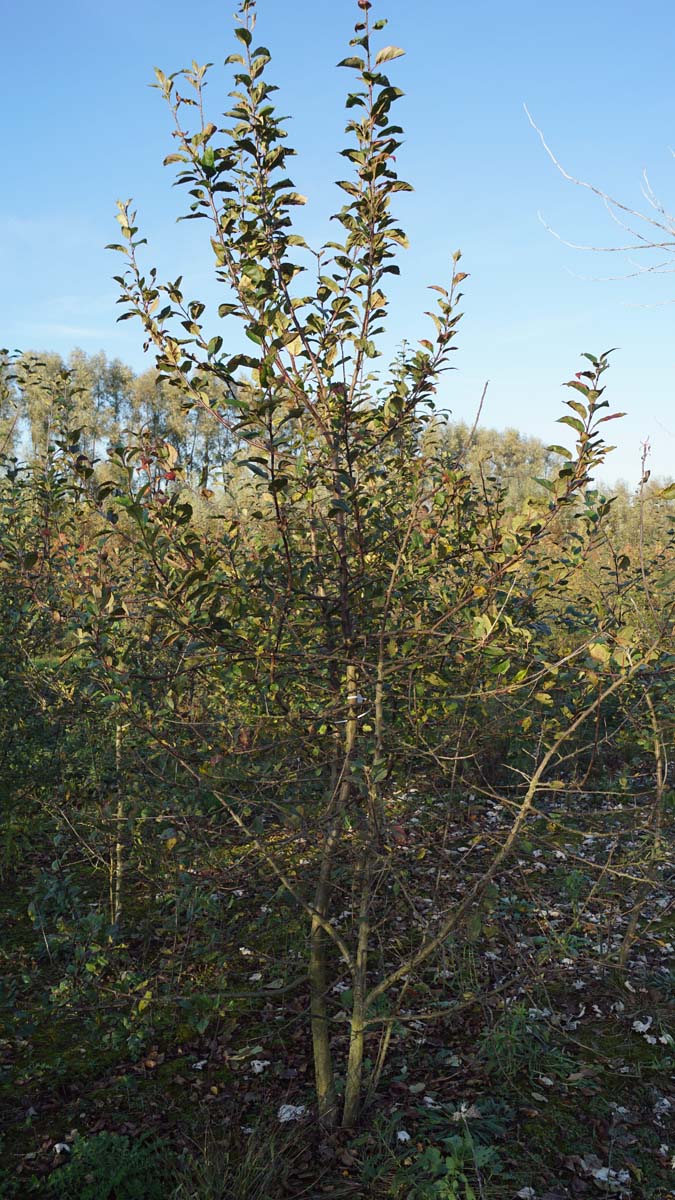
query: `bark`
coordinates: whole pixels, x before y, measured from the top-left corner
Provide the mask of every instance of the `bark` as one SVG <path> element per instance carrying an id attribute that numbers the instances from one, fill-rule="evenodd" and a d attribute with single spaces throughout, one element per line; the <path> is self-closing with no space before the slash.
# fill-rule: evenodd
<path id="1" fill-rule="evenodd" d="M 111 864 L 112 875 L 111 884 L 111 922 L 117 932 L 120 928 L 123 904 L 123 893 L 125 862 L 125 847 L 124 843 L 125 823 L 125 809 L 122 791 L 122 726 L 118 723 L 116 727 L 115 740 L 115 751 L 116 785 L 118 795 L 115 819 L 115 841 L 113 862 Z"/>
<path id="2" fill-rule="evenodd" d="M 353 1128 L 358 1118 L 361 1102 L 367 1010 L 366 1000 L 368 956 L 370 929 L 371 876 L 370 863 L 371 846 L 366 846 L 363 851 L 359 872 L 361 879 L 357 954 L 353 975 L 353 1001 L 351 1019 L 351 1030 L 345 1087 L 345 1095 L 342 1122 L 343 1128 Z"/>
<path id="3" fill-rule="evenodd" d="M 329 1016 L 326 998 L 328 989 L 327 980 L 327 955 L 326 934 L 318 917 L 326 918 L 330 894 L 330 883 L 337 832 L 337 827 L 333 825 L 326 842 L 314 902 L 316 913 L 311 922 L 309 975 L 310 981 L 310 1013 L 316 1090 L 319 1119 L 325 1125 L 332 1126 L 336 1123 L 337 1105 L 334 1073 L 330 1042 Z"/>

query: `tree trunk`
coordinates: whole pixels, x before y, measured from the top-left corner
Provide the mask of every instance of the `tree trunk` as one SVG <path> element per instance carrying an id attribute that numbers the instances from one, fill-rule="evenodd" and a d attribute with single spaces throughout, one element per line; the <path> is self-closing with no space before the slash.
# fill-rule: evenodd
<path id="1" fill-rule="evenodd" d="M 329 1015 L 326 999 L 328 989 L 326 935 L 319 918 L 326 919 L 330 894 L 330 882 L 338 825 L 335 821 L 327 836 L 314 901 L 315 914 L 311 922 L 309 975 L 310 979 L 310 1008 L 314 1066 L 318 1112 L 320 1121 L 329 1127 L 336 1123 L 337 1105 L 333 1064 L 330 1046 Z"/>
<path id="2" fill-rule="evenodd" d="M 371 892 L 370 845 L 363 849 L 359 872 L 361 880 L 357 952 L 353 980 L 353 998 L 350 1041 L 346 1077 L 342 1126 L 348 1129 L 353 1128 L 358 1119 L 361 1103 L 364 1052 L 367 1010 L 366 1006 L 368 954 L 370 929 L 369 918 Z"/>
<path id="3" fill-rule="evenodd" d="M 122 792 L 122 728 L 118 721 L 116 726 L 115 741 L 115 756 L 117 799 L 115 822 L 115 835 L 114 858 L 111 868 L 113 873 L 113 878 L 111 882 L 111 922 L 116 931 L 120 929 L 123 903 L 123 888 L 125 861 L 124 852 L 124 833 L 125 817 L 124 800 Z"/>

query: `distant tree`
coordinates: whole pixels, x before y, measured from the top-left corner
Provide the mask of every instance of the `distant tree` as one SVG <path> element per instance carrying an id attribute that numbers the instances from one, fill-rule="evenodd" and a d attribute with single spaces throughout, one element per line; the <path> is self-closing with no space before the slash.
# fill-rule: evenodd
<path id="1" fill-rule="evenodd" d="M 95 452 L 102 452 L 108 443 L 117 439 L 130 418 L 134 385 L 134 372 L 118 359 L 108 360 L 103 352 L 88 355 L 78 348 L 70 353 L 67 364 L 73 375 L 76 387 L 81 388 L 80 411 L 86 422 L 86 444 Z"/>
<path id="2" fill-rule="evenodd" d="M 118 437 L 130 414 L 133 372 L 119 360 L 108 361 L 103 353 L 88 355 L 80 349 L 74 349 L 66 360 L 54 352 L 27 352 L 22 357 L 17 375 L 17 384 L 22 427 L 34 457 L 44 456 L 58 421 L 56 410 L 60 408 L 66 410 L 72 428 L 80 429 L 83 449 L 93 457 L 104 452 L 107 444 Z"/>
<path id="3" fill-rule="evenodd" d="M 222 477 L 223 468 L 231 457 L 233 441 L 232 435 L 227 426 L 213 420 L 209 412 L 185 402 L 185 396 L 172 382 L 154 368 L 136 377 L 131 388 L 128 421 L 131 428 L 145 431 L 151 438 L 168 440 L 176 447 L 183 466 L 191 479 L 199 478 L 203 486 L 207 485 L 213 475 Z M 227 409 L 230 398 L 216 378 L 209 381 L 208 404 L 217 409 Z"/>
<path id="4" fill-rule="evenodd" d="M 505 488 L 505 502 L 509 510 L 519 509 L 529 497 L 543 496 L 542 488 L 535 483 L 538 478 L 550 479 L 561 464 L 560 456 L 535 437 L 527 436 L 511 427 L 501 431 L 479 426 L 473 431 L 464 423 L 450 422 L 441 427 L 441 443 L 450 459 L 463 462 L 474 480 L 489 488 Z"/>
<path id="5" fill-rule="evenodd" d="M 16 385 L 14 358 L 5 350 L 0 350 L 0 455 L 11 456 L 17 448 L 21 410 L 19 397 Z"/>

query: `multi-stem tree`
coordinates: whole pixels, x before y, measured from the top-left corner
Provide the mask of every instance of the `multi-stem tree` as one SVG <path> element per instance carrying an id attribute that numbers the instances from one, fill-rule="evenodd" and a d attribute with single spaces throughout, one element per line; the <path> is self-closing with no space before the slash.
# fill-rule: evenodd
<path id="1" fill-rule="evenodd" d="M 353 1126 L 362 1103 L 364 1046 L 370 1032 L 383 1028 L 376 1074 L 381 1070 L 392 1026 L 379 1007 L 387 996 L 394 1013 L 412 979 L 476 912 L 528 819 L 540 784 L 586 721 L 638 670 L 638 655 L 589 685 L 587 645 L 595 637 L 584 624 L 559 664 L 532 641 L 542 608 L 564 610 L 565 587 L 581 563 L 606 508 L 587 488 L 606 451 L 600 436 L 603 356 L 572 384 L 578 394 L 563 421 L 576 432 L 576 453 L 557 447 L 564 464 L 543 483 L 547 501 L 517 514 L 471 480 L 460 454 L 450 458 L 426 431 L 439 378 L 447 368 L 458 322 L 462 273 L 456 253 L 449 288 L 437 287 L 431 337 L 399 352 L 389 370 L 378 370 L 378 343 L 387 315 L 386 285 L 405 237 L 392 215 L 392 200 L 409 186 L 395 174 L 401 131 L 390 115 L 400 93 L 384 71 L 403 52 L 395 46 L 374 47 L 385 20 L 370 21 L 371 0 L 361 0 L 349 56 L 341 63 L 357 80 L 347 99 L 350 176 L 338 182 L 347 200 L 336 216 L 341 236 L 313 255 L 293 228 L 292 215 L 303 200 L 286 174 L 290 151 L 267 80 L 270 51 L 255 43 L 255 0 L 244 0 L 240 10 L 231 108 L 222 126 L 208 120 L 204 109 L 205 65 L 156 79 L 175 120 L 176 150 L 168 156 L 190 196 L 188 217 L 206 220 L 224 299 L 218 310 L 223 332 L 212 334 L 204 304 L 185 298 L 181 279 L 165 284 L 142 268 L 136 216 L 127 202 L 118 216 L 128 268 L 119 278 L 125 317 L 139 316 L 162 377 L 187 409 L 200 410 L 232 436 L 257 488 L 250 506 L 222 524 L 218 535 L 196 531 L 179 487 L 180 463 L 167 445 L 117 450 L 115 476 L 97 492 L 101 503 L 135 522 L 144 564 L 135 581 L 169 646 L 181 646 L 181 672 L 203 682 L 199 715 L 194 695 L 178 704 L 170 686 L 171 725 L 156 710 L 147 730 L 198 786 L 217 797 L 233 826 L 303 909 L 308 921 L 310 1010 L 318 1109 L 322 1121 L 336 1121 L 338 1106 L 331 1001 L 334 965 L 348 968 L 352 983 L 342 1122 Z M 526 731 L 537 722 L 531 766 L 511 830 L 478 883 L 452 879 L 424 922 L 409 901 L 399 835 L 392 834 L 392 791 L 414 779 L 455 780 L 459 763 L 474 757 L 486 718 Z M 288 846 L 277 834 L 290 826 L 312 841 L 313 857 L 301 877 L 289 869 Z M 408 912 L 412 934 L 403 949 L 392 936 L 391 912 Z M 251 344 L 250 352 L 226 353 L 227 337 L 237 321 Z M 346 894 L 354 912 L 350 934 L 331 919 Z M 563 716 L 553 700 L 565 680 Z M 311 265 L 317 272 L 310 288 L 301 287 Z M 572 512 L 575 532 L 564 536 Z M 448 866 L 438 844 L 438 866 Z"/>

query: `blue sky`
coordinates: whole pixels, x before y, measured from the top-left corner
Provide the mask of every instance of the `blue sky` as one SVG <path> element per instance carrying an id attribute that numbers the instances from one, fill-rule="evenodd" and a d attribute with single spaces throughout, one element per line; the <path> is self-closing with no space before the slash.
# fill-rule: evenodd
<path id="1" fill-rule="evenodd" d="M 398 197 L 396 208 L 412 242 L 392 291 L 389 345 L 426 335 L 427 284 L 448 282 L 451 251 L 461 247 L 467 280 L 456 370 L 444 380 L 441 401 L 459 419 L 471 420 L 484 382 L 490 380 L 483 422 L 496 427 L 513 426 L 551 442 L 561 442 L 562 382 L 580 368 L 579 353 L 619 347 L 607 379 L 610 404 L 629 415 L 607 427 L 618 445 L 605 476 L 638 479 L 641 441 L 650 438 L 652 472 L 675 476 L 675 276 L 653 274 L 605 281 L 634 269 L 624 256 L 584 254 L 563 245 L 544 230 L 537 214 L 572 242 L 613 244 L 624 237 L 594 198 L 564 181 L 547 158 L 522 109 L 525 101 L 566 168 L 638 207 L 643 167 L 666 207 L 675 208 L 673 52 L 675 48 L 675 9 L 663 0 L 653 0 L 639 18 L 632 0 L 554 3 L 529 0 L 457 0 L 375 0 L 374 15 L 389 17 L 386 40 L 407 49 L 389 73 L 406 94 L 397 114 L 407 133 L 397 164 L 416 192 Z M 75 346 L 120 357 L 139 370 L 151 364 L 143 355 L 141 329 L 133 322 L 117 323 L 115 274 L 122 261 L 103 247 L 116 238 L 115 200 L 133 196 L 150 246 L 147 260 L 171 278 L 183 272 L 190 296 L 217 300 L 200 222 L 176 224 L 182 197 L 162 159 L 171 149 L 170 118 L 157 91 L 149 89 L 155 64 L 170 72 L 197 60 L 216 64 L 209 90 L 214 118 L 226 108 L 227 75 L 221 62 L 232 49 L 231 5 L 215 0 L 142 0 L 127 8 L 91 0 L 34 0 L 5 6 L 0 94 L 5 122 L 5 168 L 0 200 L 0 344 L 66 353 Z M 296 186 L 310 198 L 301 216 L 302 232 L 317 243 L 331 234 L 328 218 L 341 201 L 332 181 L 343 174 L 343 97 L 351 74 L 334 68 L 346 51 L 356 10 L 354 0 L 259 0 L 259 37 L 273 51 L 272 73 L 299 157 L 293 162 Z"/>

